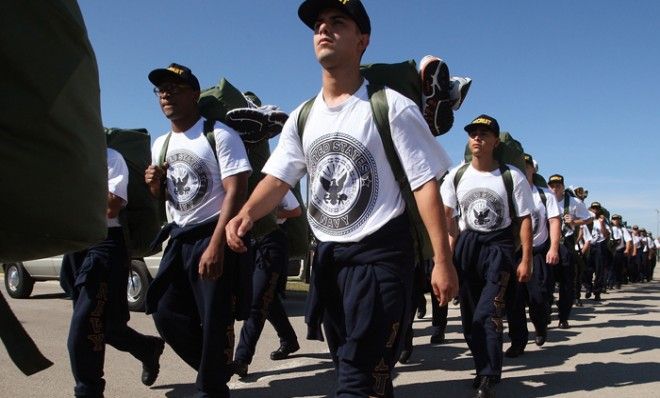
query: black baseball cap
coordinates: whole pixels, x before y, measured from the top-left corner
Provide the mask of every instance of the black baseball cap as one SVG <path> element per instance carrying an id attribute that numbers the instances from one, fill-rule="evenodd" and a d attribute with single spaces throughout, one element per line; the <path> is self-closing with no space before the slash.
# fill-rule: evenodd
<path id="1" fill-rule="evenodd" d="M 563 176 L 558 174 L 553 174 L 555 175 L 550 176 L 548 180 L 548 184 L 557 183 L 561 183 L 563 186 L 564 182 L 564 178 Z"/>
<path id="2" fill-rule="evenodd" d="M 305 0 L 300 6 L 298 10 L 299 18 L 309 27 L 313 30 L 318 16 L 321 11 L 330 8 L 337 8 L 353 19 L 362 33 L 367 34 L 371 34 L 371 26 L 369 17 L 363 5 L 360 0 Z"/>
<path id="3" fill-rule="evenodd" d="M 622 218 L 622 216 L 618 214 L 613 214 L 611 217 L 612 220 L 618 219 L 621 220 Z"/>
<path id="4" fill-rule="evenodd" d="M 592 202 L 590 206 L 590 208 L 598 208 L 600 209 L 602 207 L 600 203 L 598 202 Z"/>
<path id="5" fill-rule="evenodd" d="M 482 114 L 477 117 L 469 124 L 464 127 L 464 130 L 469 133 L 477 127 L 482 126 L 487 128 L 498 136 L 499 136 L 500 132 L 500 128 L 498 123 L 496 119 L 486 114 Z"/>
<path id="6" fill-rule="evenodd" d="M 177 81 L 190 86 L 195 90 L 200 91 L 200 86 L 198 80 L 188 67 L 175 63 L 171 63 L 167 68 L 157 69 L 150 72 L 148 76 L 149 80 L 157 87 L 166 81 Z"/>
<path id="7" fill-rule="evenodd" d="M 528 163 L 533 166 L 534 165 L 534 161 L 532 156 L 529 154 L 524 154 L 524 159 L 526 163 Z"/>

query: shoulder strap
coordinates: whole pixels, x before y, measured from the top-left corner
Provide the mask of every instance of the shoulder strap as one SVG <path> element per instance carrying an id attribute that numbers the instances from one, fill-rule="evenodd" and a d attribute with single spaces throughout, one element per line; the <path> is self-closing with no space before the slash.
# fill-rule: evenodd
<path id="1" fill-rule="evenodd" d="M 453 179 L 453 183 L 454 191 L 456 194 L 457 204 L 455 209 L 458 213 L 459 219 L 461 216 L 461 210 L 460 205 L 458 202 L 458 196 L 457 191 L 458 185 L 464 174 L 469 166 L 469 163 L 466 163 L 459 167 L 459 168 L 456 172 Z"/>
<path id="2" fill-rule="evenodd" d="M 158 165 L 162 167 L 164 165 L 167 151 L 172 132 L 169 132 L 166 137 L 160 152 L 158 160 Z"/>
<path id="3" fill-rule="evenodd" d="M 302 143 L 302 138 L 307 119 L 312 108 L 316 96 L 305 102 L 300 111 L 298 116 L 297 123 L 297 128 L 299 136 Z"/>
<path id="4" fill-rule="evenodd" d="M 217 154 L 215 146 L 215 138 L 213 130 L 215 122 L 211 120 L 205 120 L 203 130 L 209 144 L 217 161 Z M 162 166 L 165 162 L 166 155 L 172 133 L 173 132 L 169 132 L 165 139 L 159 155 L 158 161 L 158 165 Z"/>
<path id="5" fill-rule="evenodd" d="M 399 188 L 404 201 L 410 222 L 410 228 L 418 261 L 421 261 L 432 256 L 432 248 L 430 244 L 430 239 L 421 219 L 417 205 L 408 180 L 400 159 L 395 149 L 392 138 L 389 120 L 389 107 L 386 94 L 385 87 L 381 85 L 372 84 L 368 84 L 367 89 L 373 117 L 375 123 L 380 136 L 387 159 Z"/>
<path id="6" fill-rule="evenodd" d="M 514 186 L 512 177 L 511 172 L 509 168 L 506 164 L 502 163 L 500 165 L 500 170 L 508 197 L 508 201 L 509 207 L 510 217 L 512 221 L 517 217 L 515 211 L 513 195 L 513 186 Z"/>
<path id="7" fill-rule="evenodd" d="M 545 193 L 541 187 L 536 186 L 536 188 L 540 196 L 543 206 L 547 208 L 547 199 Z"/>
<path id="8" fill-rule="evenodd" d="M 215 121 L 211 120 L 205 120 L 203 127 L 204 134 L 211 148 L 213 154 L 217 162 L 218 158 L 216 149 L 216 145 L 214 131 Z"/>
<path id="9" fill-rule="evenodd" d="M 564 205 L 563 214 L 565 215 L 569 214 L 570 210 L 569 208 L 570 204 L 570 197 L 567 191 L 565 191 L 564 194 Z"/>
<path id="10" fill-rule="evenodd" d="M 453 182 L 454 188 L 455 192 L 456 191 L 459 183 L 462 178 L 462 177 L 469 166 L 469 163 L 465 163 L 459 168 L 454 176 Z"/>
<path id="11" fill-rule="evenodd" d="M 389 110 L 385 91 L 383 86 L 369 84 L 367 88 L 373 115 L 374 121 L 381 137 L 385 152 L 393 172 L 396 181 L 400 188 L 409 187 L 407 178 L 400 160 L 395 150 L 393 141 L 392 140 L 388 114 Z"/>

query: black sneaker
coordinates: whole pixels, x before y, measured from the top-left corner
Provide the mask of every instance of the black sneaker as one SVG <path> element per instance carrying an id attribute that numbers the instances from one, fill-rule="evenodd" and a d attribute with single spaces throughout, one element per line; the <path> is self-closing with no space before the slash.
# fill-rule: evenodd
<path id="1" fill-rule="evenodd" d="M 420 72 L 422 84 L 422 99 L 423 115 L 434 136 L 441 135 L 449 131 L 453 124 L 454 118 L 450 96 L 451 87 L 448 67 L 443 60 L 435 56 L 427 55 L 420 61 Z"/>
<path id="2" fill-rule="evenodd" d="M 504 356 L 505 356 L 509 358 L 515 358 L 523 354 L 525 349 L 525 347 L 521 344 L 513 344 L 505 351 Z"/>
<path id="3" fill-rule="evenodd" d="M 282 360 L 287 358 L 290 354 L 295 352 L 300 349 L 299 342 L 295 341 L 291 343 L 282 343 L 278 349 L 272 352 L 271 352 L 270 356 L 271 360 Z"/>
<path id="4" fill-rule="evenodd" d="M 547 337 L 547 329 L 543 329 L 545 330 L 536 330 L 535 340 L 534 340 L 536 345 L 539 346 L 543 346 L 546 341 Z"/>
<path id="5" fill-rule="evenodd" d="M 413 349 L 413 337 L 412 333 L 408 334 L 408 333 L 403 337 L 407 340 L 404 343 L 404 347 L 401 352 L 399 358 L 399 363 L 404 364 L 406 364 L 411 356 Z"/>
<path id="6" fill-rule="evenodd" d="M 285 112 L 279 111 L 277 107 L 268 105 L 257 108 L 238 108 L 228 111 L 225 118 L 225 123 L 230 127 L 237 131 L 243 140 L 248 143 L 256 143 L 265 139 L 269 139 L 279 134 L 284 124 L 289 117 Z"/>
<path id="7" fill-rule="evenodd" d="M 441 331 L 437 330 L 435 331 L 434 331 L 430 338 L 430 343 L 433 344 L 444 344 L 445 342 L 445 333 Z"/>
<path id="8" fill-rule="evenodd" d="M 490 377 L 482 377 L 476 393 L 474 398 L 494 398 L 495 394 L 493 384 Z"/>
<path id="9" fill-rule="evenodd" d="M 160 338 L 156 337 L 152 337 L 154 345 L 154 349 L 150 357 L 146 360 L 142 362 L 142 371 L 141 380 L 144 385 L 149 386 L 154 384 L 158 376 L 160 367 L 159 364 L 159 360 L 164 350 L 165 341 Z"/>
<path id="10" fill-rule="evenodd" d="M 234 374 L 235 374 L 239 376 L 239 378 L 243 378 L 247 377 L 248 373 L 248 364 L 240 360 L 234 360 L 230 365 L 230 369 L 233 375 Z"/>

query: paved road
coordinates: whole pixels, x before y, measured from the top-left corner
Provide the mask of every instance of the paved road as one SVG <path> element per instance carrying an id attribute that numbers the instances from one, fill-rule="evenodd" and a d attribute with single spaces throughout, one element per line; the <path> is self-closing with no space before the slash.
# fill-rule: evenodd
<path id="1" fill-rule="evenodd" d="M 504 379 L 497 389 L 498 397 L 660 397 L 660 282 L 623 287 L 623 289 L 603 296 L 605 300 L 601 305 L 589 301 L 583 308 L 576 308 L 571 330 L 558 330 L 554 319 L 547 344 L 540 348 L 531 343 L 524 355 L 515 359 L 505 359 Z M 55 366 L 28 378 L 21 374 L 9 361 L 4 347 L 0 345 L 0 378 L 3 397 L 71 397 L 73 381 L 70 373 L 66 348 L 66 338 L 71 311 L 71 302 L 63 299 L 57 284 L 53 282 L 37 283 L 33 297 L 26 300 L 7 299 L 17 315 L 47 357 L 55 362 Z M 395 389 L 397 397 L 471 397 L 472 360 L 460 333 L 458 307 L 450 307 L 447 345 L 432 347 L 429 343 L 431 322 L 429 318 L 414 321 L 416 348 L 409 363 L 396 368 Z M 334 378 L 332 366 L 324 344 L 301 340 L 302 349 L 288 360 L 273 362 L 268 359 L 268 353 L 277 347 L 277 339 L 271 327 L 267 326 L 257 349 L 257 356 L 245 380 L 232 379 L 230 386 L 235 398 L 324 397 L 333 392 Z M 188 397 L 193 395 L 195 374 L 167 347 L 163 357 L 160 377 L 152 388 L 145 387 L 139 381 L 141 365 L 129 355 L 109 348 L 106 354 L 106 397 Z M 303 314 L 304 296 L 297 294 L 287 300 L 287 307 L 299 336 L 304 334 Z M 156 334 L 152 319 L 143 314 L 133 314 L 130 325 L 142 332 Z"/>

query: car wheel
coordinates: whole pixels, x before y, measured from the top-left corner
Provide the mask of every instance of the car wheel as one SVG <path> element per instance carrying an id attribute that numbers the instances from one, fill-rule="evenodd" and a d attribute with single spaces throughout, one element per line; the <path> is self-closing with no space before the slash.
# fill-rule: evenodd
<path id="1" fill-rule="evenodd" d="M 130 311 L 144 311 L 146 292 L 151 280 L 147 269 L 145 263 L 139 260 L 131 260 L 129 272 L 127 293 L 128 305 Z"/>
<path id="2" fill-rule="evenodd" d="M 8 293 L 12 298 L 28 298 L 32 293 L 35 281 L 27 272 L 21 263 L 10 263 L 5 266 L 4 274 L 5 286 Z"/>

